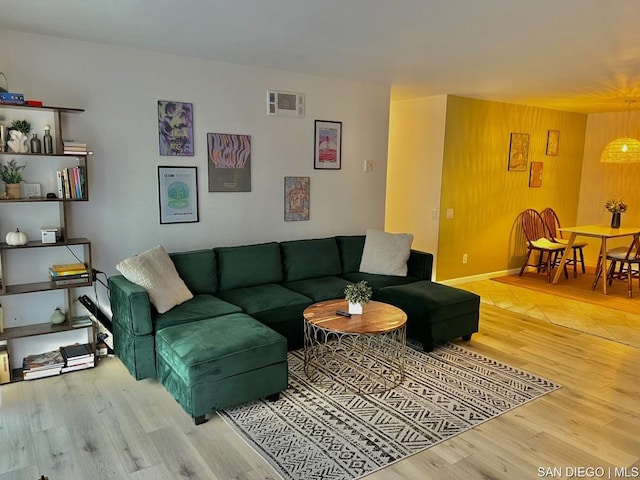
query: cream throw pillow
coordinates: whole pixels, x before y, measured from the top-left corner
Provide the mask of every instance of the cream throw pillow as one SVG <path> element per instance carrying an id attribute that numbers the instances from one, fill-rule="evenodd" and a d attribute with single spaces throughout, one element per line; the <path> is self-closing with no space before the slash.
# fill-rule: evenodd
<path id="1" fill-rule="evenodd" d="M 157 246 L 138 255 L 123 260 L 116 265 L 116 270 L 130 281 L 144 288 L 148 293 L 151 302 L 156 308 L 159 313 L 164 313 L 174 307 L 192 298 L 192 294 L 178 274 L 174 264 L 163 246 Z"/>
<path id="2" fill-rule="evenodd" d="M 407 261 L 409 257 L 413 236 L 412 234 L 402 233 L 395 234 L 372 229 L 367 229 L 364 247 L 360 265 L 360 272 L 366 273 L 396 276 L 407 276 Z"/>

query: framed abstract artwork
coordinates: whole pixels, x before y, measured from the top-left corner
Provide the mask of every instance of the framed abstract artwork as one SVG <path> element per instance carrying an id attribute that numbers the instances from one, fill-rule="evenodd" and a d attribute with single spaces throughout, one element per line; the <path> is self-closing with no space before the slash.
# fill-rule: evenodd
<path id="1" fill-rule="evenodd" d="M 530 170 L 529 187 L 537 188 L 542 186 L 543 162 L 535 162 L 531 161 Z"/>
<path id="2" fill-rule="evenodd" d="M 509 171 L 527 171 L 529 148 L 529 143 L 530 135 L 523 133 L 510 133 L 510 140 L 509 159 L 508 168 Z"/>
<path id="3" fill-rule="evenodd" d="M 208 162 L 208 192 L 251 192 L 251 135 L 244 135 L 217 133 L 207 133 Z"/>
<path id="4" fill-rule="evenodd" d="M 549 156 L 557 156 L 559 148 L 559 130 L 549 130 L 547 138 L 546 155 Z"/>
<path id="5" fill-rule="evenodd" d="M 322 169 L 337 170 L 341 169 L 341 150 L 342 122 L 315 120 L 315 131 L 314 169 Z"/>
<path id="6" fill-rule="evenodd" d="M 284 177 L 284 221 L 302 221 L 309 220 L 310 200 L 310 177 Z"/>
<path id="7" fill-rule="evenodd" d="M 194 156 L 193 122 L 193 113 L 192 104 L 188 103 L 171 101 L 158 101 L 158 121 L 159 143 L 160 155 L 167 156 Z"/>
<path id="8" fill-rule="evenodd" d="M 158 166 L 158 173 L 159 199 L 160 223 L 162 224 L 198 222 L 198 200 L 197 177 L 197 167 L 186 167 Z"/>

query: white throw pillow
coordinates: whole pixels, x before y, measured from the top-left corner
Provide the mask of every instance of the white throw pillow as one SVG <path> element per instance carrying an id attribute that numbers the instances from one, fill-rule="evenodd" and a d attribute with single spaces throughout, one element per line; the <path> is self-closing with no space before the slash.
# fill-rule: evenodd
<path id="1" fill-rule="evenodd" d="M 178 274 L 174 264 L 165 249 L 161 246 L 157 246 L 138 255 L 123 260 L 116 265 L 116 270 L 130 281 L 144 288 L 148 293 L 151 302 L 156 308 L 159 313 L 164 313 L 174 307 L 192 298 L 192 294 Z"/>
<path id="2" fill-rule="evenodd" d="M 367 229 L 364 247 L 360 265 L 360 272 L 367 273 L 397 276 L 407 276 L 407 261 L 409 257 L 413 236 L 412 234 L 402 233 L 395 234 L 372 229 Z"/>

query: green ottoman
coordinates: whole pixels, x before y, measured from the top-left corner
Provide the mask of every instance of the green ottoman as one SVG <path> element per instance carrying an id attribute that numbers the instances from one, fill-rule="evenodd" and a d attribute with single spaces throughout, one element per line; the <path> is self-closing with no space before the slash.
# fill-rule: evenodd
<path id="1" fill-rule="evenodd" d="M 467 341 L 471 339 L 471 335 L 478 331 L 480 297 L 474 293 L 429 281 L 420 281 L 409 284 L 384 287 L 378 291 L 375 300 L 391 304 L 405 311 L 407 315 L 407 335 L 420 341 L 425 351 L 431 351 L 435 345 L 460 337 Z"/>
<path id="2" fill-rule="evenodd" d="M 287 342 L 283 336 L 243 313 L 234 313 L 200 321 L 168 327 L 156 332 L 156 345 L 157 376 L 162 384 L 193 419 L 196 425 L 204 422 L 207 413 L 264 397 L 277 400 L 280 391 L 286 390 L 288 381 Z"/>

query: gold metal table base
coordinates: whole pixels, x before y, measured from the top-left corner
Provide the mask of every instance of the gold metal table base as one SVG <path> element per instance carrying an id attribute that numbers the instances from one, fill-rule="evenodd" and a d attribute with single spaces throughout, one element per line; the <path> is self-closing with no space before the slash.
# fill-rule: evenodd
<path id="1" fill-rule="evenodd" d="M 312 381 L 319 381 L 323 375 L 341 383 L 348 389 L 360 394 L 380 393 L 395 388 L 403 382 L 405 374 L 406 324 L 392 331 L 381 333 L 347 333 L 328 330 L 308 322 L 304 322 L 304 368 L 306 376 Z"/>

